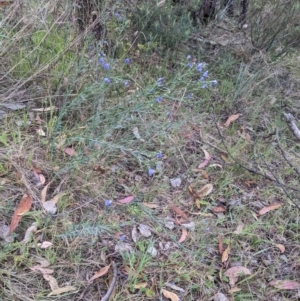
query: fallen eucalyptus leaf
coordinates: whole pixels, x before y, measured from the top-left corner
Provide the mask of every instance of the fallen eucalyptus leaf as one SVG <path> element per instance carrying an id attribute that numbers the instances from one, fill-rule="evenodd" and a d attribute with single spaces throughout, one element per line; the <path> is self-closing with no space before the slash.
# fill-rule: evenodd
<path id="1" fill-rule="evenodd" d="M 142 236 L 143 235 L 145 237 L 149 237 L 151 236 L 151 232 L 149 226 L 143 224 L 139 224 L 138 228 Z"/>

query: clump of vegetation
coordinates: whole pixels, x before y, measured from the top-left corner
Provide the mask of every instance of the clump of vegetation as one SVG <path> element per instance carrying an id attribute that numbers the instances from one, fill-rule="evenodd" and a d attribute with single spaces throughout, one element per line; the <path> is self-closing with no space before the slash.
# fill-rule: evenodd
<path id="1" fill-rule="evenodd" d="M 299 287 L 298 254 L 300 204 L 297 200 L 299 173 L 299 121 L 298 107 L 299 63 L 297 51 L 298 28 L 296 18 L 300 8 L 296 3 L 251 1 L 243 24 L 239 24 L 236 9 L 228 15 L 224 6 L 215 1 L 214 14 L 203 20 L 206 1 L 144 1 L 140 3 L 129 1 L 66 1 L 34 1 L 1 3 L 0 136 L 1 242 L 0 300 L 34 300 L 55 298 L 59 300 L 256 300 L 265 299 L 296 300 Z"/>

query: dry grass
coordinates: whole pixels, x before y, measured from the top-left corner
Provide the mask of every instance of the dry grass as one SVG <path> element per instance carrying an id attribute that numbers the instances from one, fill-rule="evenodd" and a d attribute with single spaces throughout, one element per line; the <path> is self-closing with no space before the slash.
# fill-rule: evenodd
<path id="1" fill-rule="evenodd" d="M 1 119 L 0 150 L 1 229 L 10 224 L 12 216 L 24 193 L 32 197 L 33 203 L 30 211 L 23 216 L 10 242 L 1 238 L 0 300 L 80 300 L 102 300 L 113 278 L 112 270 L 97 279 L 85 290 L 88 281 L 97 271 L 114 261 L 118 267 L 117 280 L 110 300 L 164 300 L 162 289 L 174 292 L 183 300 L 208 300 L 218 293 L 223 293 L 230 300 L 299 300 L 298 290 L 279 290 L 270 285 L 271 280 L 291 280 L 299 282 L 299 211 L 294 203 L 300 205 L 297 199 L 299 177 L 295 171 L 299 166 L 299 144 L 281 115 L 287 109 L 298 118 L 299 76 L 293 65 L 298 55 L 293 52 L 280 60 L 272 60 L 278 53 L 253 52 L 249 29 L 239 31 L 226 19 L 210 24 L 200 32 L 194 32 L 186 42 L 173 36 L 164 44 L 154 35 L 158 29 L 160 12 L 139 6 L 140 12 L 153 19 L 153 25 L 136 17 L 131 19 L 129 4 L 94 3 L 103 6 L 101 24 L 105 29 L 99 43 L 95 43 L 90 23 L 85 32 L 79 33 L 69 2 L 27 2 L 21 11 L 17 2 L 9 9 L 2 11 L 1 46 L 1 103 L 18 103 L 27 107 L 12 110 Z M 48 262 L 48 268 L 60 287 L 73 286 L 73 290 L 52 297 L 49 277 L 31 269 L 43 260 Z M 251 275 L 239 277 L 236 292 L 232 293 L 225 271 L 234 266 L 245 266 L 251 271 Z M 43 210 L 42 195 L 47 184 L 46 201 L 60 194 L 55 215 L 48 214 Z M 182 210 L 195 226 L 181 243 L 183 217 L 174 211 L 174 206 Z M 213 185 L 212 193 L 196 201 L 188 190 L 198 191 L 209 182 Z M 146 237 L 139 232 L 135 243 L 131 231 L 141 224 L 148 225 L 152 236 Z M 283 204 L 280 208 L 261 216 L 256 215 L 262 208 L 275 203 Z M 38 227 L 27 243 L 22 242 L 26 231 L 35 221 Z M 229 258 L 223 262 L 219 249 L 220 236 L 224 245 L 223 250 L 230 246 Z M 200 171 L 197 167 L 204 159 L 204 148 L 212 157 L 208 165 Z M 227 128 L 222 126 L 228 117 L 238 113 L 242 115 Z M 136 26 L 148 39 L 147 43 L 133 34 Z M 99 61 L 99 52 L 104 52 L 103 60 L 111 67 L 107 71 Z M 136 197 L 128 204 L 119 204 L 119 200 L 131 195 Z M 208 81 L 198 82 L 205 69 L 209 71 Z M 173 188 L 170 179 L 181 178 L 181 185 Z M 54 245 L 43 250 L 38 244 L 47 241 Z M 197 71 L 198 62 L 208 63 L 202 72 Z M 169 217 L 175 222 L 171 230 L 165 225 Z M 51 107 L 48 112 L 36 112 L 31 109 Z M 132 252 L 117 251 L 115 246 L 130 248 Z M 166 14 L 172 7 L 168 4 L 161 13 Z M 210 87 L 211 80 L 219 81 L 216 87 Z M 176 47 L 166 50 L 165 46 L 176 43 Z M 224 208 L 225 212 L 216 214 L 216 208 Z M 39 173 L 45 177 L 45 183 L 41 184 Z M 188 62 L 195 63 L 191 69 L 186 66 Z M 68 156 L 66 149 L 76 152 Z M 116 13 L 127 17 L 121 20 Z M 130 65 L 123 61 L 130 57 Z M 149 176 L 149 169 L 156 171 Z M 154 257 L 153 246 L 158 252 Z"/>

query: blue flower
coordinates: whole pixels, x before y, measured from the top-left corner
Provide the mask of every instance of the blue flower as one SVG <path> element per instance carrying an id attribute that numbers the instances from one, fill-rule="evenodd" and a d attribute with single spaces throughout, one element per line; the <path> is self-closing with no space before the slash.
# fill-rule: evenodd
<path id="1" fill-rule="evenodd" d="M 105 70 L 109 70 L 110 68 L 110 64 L 108 63 L 103 63 L 102 65 Z"/>
<path id="2" fill-rule="evenodd" d="M 188 55 L 186 59 L 189 60 L 191 59 L 191 55 Z"/>
<path id="3" fill-rule="evenodd" d="M 151 93 L 153 93 L 155 89 L 153 88 L 152 87 L 149 91 L 149 93 L 153 94 Z"/>
<path id="4" fill-rule="evenodd" d="M 129 81 L 126 80 L 123 82 L 125 87 L 128 87 L 129 85 Z"/>
<path id="5" fill-rule="evenodd" d="M 155 172 L 155 170 L 151 168 L 150 169 L 149 167 L 148 172 L 149 177 L 151 177 Z"/>
<path id="6" fill-rule="evenodd" d="M 213 80 L 211 83 L 211 87 L 213 87 L 217 85 L 218 81 L 217 80 Z"/>
<path id="7" fill-rule="evenodd" d="M 158 96 L 155 101 L 158 103 L 162 101 L 163 97 L 162 96 Z"/>
<path id="8" fill-rule="evenodd" d="M 202 76 L 205 78 L 209 77 L 208 76 L 208 71 L 205 71 Z"/>
<path id="9" fill-rule="evenodd" d="M 126 237 L 125 235 L 122 235 L 119 237 L 120 241 L 124 242 Z"/>
<path id="10" fill-rule="evenodd" d="M 131 60 L 128 58 L 127 57 L 124 61 L 126 65 L 127 63 L 127 65 L 131 63 Z"/>
<path id="11" fill-rule="evenodd" d="M 187 99 L 190 99 L 191 97 L 191 93 L 188 93 L 186 96 Z"/>
<path id="12" fill-rule="evenodd" d="M 157 84 L 158 86 L 162 86 L 164 78 L 165 77 L 160 77 L 159 79 L 158 77 Z"/>
<path id="13" fill-rule="evenodd" d="M 187 66 L 188 68 L 192 68 L 193 64 L 194 63 L 188 62 Z"/>
<path id="14" fill-rule="evenodd" d="M 102 66 L 105 62 L 105 60 L 103 56 L 102 55 L 99 59 L 99 62 Z"/>
<path id="15" fill-rule="evenodd" d="M 105 207 L 110 207 L 111 206 L 113 201 L 111 200 L 105 200 Z"/>
<path id="16" fill-rule="evenodd" d="M 203 63 L 199 63 L 197 66 L 197 71 L 202 72 L 203 67 Z"/>
<path id="17" fill-rule="evenodd" d="M 156 154 L 156 158 L 161 159 L 163 157 L 163 153 L 161 151 Z"/>
<path id="18" fill-rule="evenodd" d="M 113 15 L 115 16 L 117 20 L 122 20 L 122 19 L 121 15 L 117 12 Z"/>
<path id="19" fill-rule="evenodd" d="M 207 86 L 207 84 L 203 84 L 202 87 L 202 89 L 205 89 Z"/>
<path id="20" fill-rule="evenodd" d="M 199 80 L 201 82 L 203 82 L 205 80 L 203 76 L 201 76 Z"/>
<path id="21" fill-rule="evenodd" d="M 111 79 L 109 78 L 104 78 L 104 82 L 107 84 L 111 83 Z"/>

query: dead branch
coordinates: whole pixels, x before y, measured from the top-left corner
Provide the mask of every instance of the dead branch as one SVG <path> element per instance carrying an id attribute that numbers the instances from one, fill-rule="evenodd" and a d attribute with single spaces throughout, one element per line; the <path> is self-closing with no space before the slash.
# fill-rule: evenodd
<path id="1" fill-rule="evenodd" d="M 276 132 L 276 137 L 278 144 L 278 146 L 285 160 L 294 171 L 295 169 L 295 171 L 298 175 L 299 177 L 300 175 L 300 169 L 294 166 L 289 160 L 286 153 L 281 146 L 279 138 L 279 130 L 277 127 Z"/>
<path id="2" fill-rule="evenodd" d="M 118 272 L 116 263 L 113 260 L 112 265 L 113 273 L 113 277 L 107 292 L 103 298 L 102 297 L 101 301 L 108 301 L 112 293 L 115 286 L 115 285 L 117 278 L 117 272 Z"/>
<path id="3" fill-rule="evenodd" d="M 294 135 L 299 141 L 300 139 L 300 131 L 297 126 L 296 123 L 295 117 L 290 113 L 286 113 L 284 112 L 283 114 L 286 119 L 288 123 L 288 125 L 290 129 Z"/>

